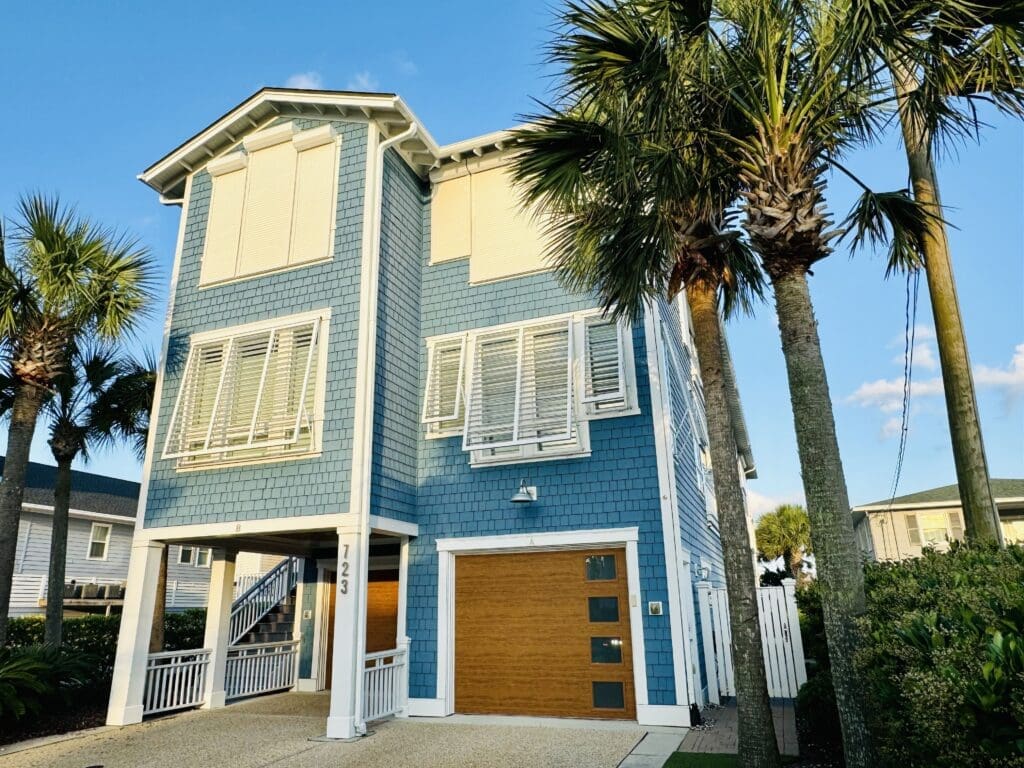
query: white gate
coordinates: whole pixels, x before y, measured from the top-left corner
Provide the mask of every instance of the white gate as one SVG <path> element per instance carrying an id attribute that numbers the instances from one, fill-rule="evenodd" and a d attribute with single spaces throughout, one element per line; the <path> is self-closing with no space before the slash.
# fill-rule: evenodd
<path id="1" fill-rule="evenodd" d="M 762 647 L 766 670 L 769 693 L 772 698 L 795 698 L 799 689 L 806 681 L 806 670 L 795 597 L 795 582 L 789 578 L 779 587 L 761 587 L 757 589 Z M 726 589 L 712 587 L 708 582 L 701 582 L 698 587 L 703 647 L 709 680 L 709 701 L 719 703 L 721 697 L 735 696 L 735 685 L 731 652 L 731 637 Z"/>

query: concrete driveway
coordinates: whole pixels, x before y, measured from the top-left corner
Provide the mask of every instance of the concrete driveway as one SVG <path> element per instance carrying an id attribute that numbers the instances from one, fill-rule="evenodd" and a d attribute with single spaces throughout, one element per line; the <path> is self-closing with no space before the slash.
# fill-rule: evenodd
<path id="1" fill-rule="evenodd" d="M 0 768 L 263 768 L 341 768 L 349 765 L 364 768 L 453 768 L 485 767 L 506 768 L 615 768 L 644 735 L 644 730 L 632 723 L 612 726 L 572 724 L 556 727 L 485 722 L 455 722 L 421 719 L 386 721 L 372 725 L 369 736 L 352 743 L 310 741 L 324 734 L 328 697 L 323 694 L 289 693 L 257 699 L 213 711 L 196 711 L 128 727 L 99 729 L 81 736 L 0 756 Z"/>

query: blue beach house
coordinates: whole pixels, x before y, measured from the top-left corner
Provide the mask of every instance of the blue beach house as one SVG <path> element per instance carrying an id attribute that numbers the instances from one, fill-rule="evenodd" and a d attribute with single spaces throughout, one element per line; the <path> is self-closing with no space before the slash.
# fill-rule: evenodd
<path id="1" fill-rule="evenodd" d="M 466 713 L 626 719 L 645 725 L 689 725 L 690 704 L 704 704 L 708 683 L 695 606 L 697 581 L 722 585 L 722 561 L 700 385 L 685 306 L 660 302 L 633 325 L 606 320 L 593 297 L 566 292 L 544 262 L 543 211 L 523 210 L 507 172 L 515 145 L 504 131 L 440 147 L 402 100 L 393 94 L 263 89 L 200 131 L 139 175 L 164 204 L 181 206 L 181 217 L 154 416 L 134 537 L 109 713 L 110 724 L 138 722 L 144 715 L 189 706 L 218 707 L 235 698 L 274 690 L 331 691 L 327 736 L 351 737 L 382 716 L 437 717 Z M 161 550 L 168 545 L 212 548 L 205 648 L 156 655 L 147 652 Z M 285 558 L 240 596 L 231 594 L 238 551 Z M 738 411 L 737 460 L 748 478 L 755 472 Z"/>

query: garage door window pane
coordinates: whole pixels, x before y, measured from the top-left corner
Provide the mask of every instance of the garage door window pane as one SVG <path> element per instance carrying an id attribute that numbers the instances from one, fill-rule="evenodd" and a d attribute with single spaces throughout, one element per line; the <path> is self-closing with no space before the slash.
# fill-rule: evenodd
<path id="1" fill-rule="evenodd" d="M 592 622 L 617 622 L 619 618 L 618 597 L 588 597 L 589 609 L 589 620 Z"/>
<path id="2" fill-rule="evenodd" d="M 592 687 L 593 707 L 599 709 L 624 709 L 625 704 L 624 699 L 624 687 L 622 682 L 593 682 Z"/>
<path id="3" fill-rule="evenodd" d="M 616 577 L 616 567 L 614 555 L 591 555 L 586 558 L 586 579 L 590 581 L 597 580 L 614 580 Z"/>
<path id="4" fill-rule="evenodd" d="M 591 659 L 592 663 L 598 663 L 617 664 L 622 662 L 622 642 L 621 638 L 615 637 L 591 637 Z"/>

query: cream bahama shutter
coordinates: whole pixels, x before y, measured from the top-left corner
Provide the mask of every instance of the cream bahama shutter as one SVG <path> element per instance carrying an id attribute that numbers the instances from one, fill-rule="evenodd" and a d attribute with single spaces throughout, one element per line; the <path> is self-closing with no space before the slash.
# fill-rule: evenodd
<path id="1" fill-rule="evenodd" d="M 290 243 L 296 172 L 296 149 L 291 140 L 292 133 L 289 125 L 287 132 L 274 129 L 264 132 L 273 136 L 259 139 L 260 146 L 250 152 L 245 206 L 242 227 L 238 274 L 243 275 L 256 273 L 280 267 L 287 264 Z M 278 143 L 262 146 L 267 141 L 279 139 Z"/>
<path id="2" fill-rule="evenodd" d="M 294 216 L 289 264 L 297 264 L 331 257 L 333 249 L 331 239 L 335 209 L 335 190 L 337 186 L 339 148 L 333 128 L 329 126 L 303 132 L 294 136 L 293 143 L 298 152 L 295 183 Z"/>
<path id="3" fill-rule="evenodd" d="M 235 277 L 245 198 L 248 157 L 240 151 L 208 163 L 207 169 L 210 174 L 212 185 L 200 278 L 200 284 L 208 284 Z"/>

